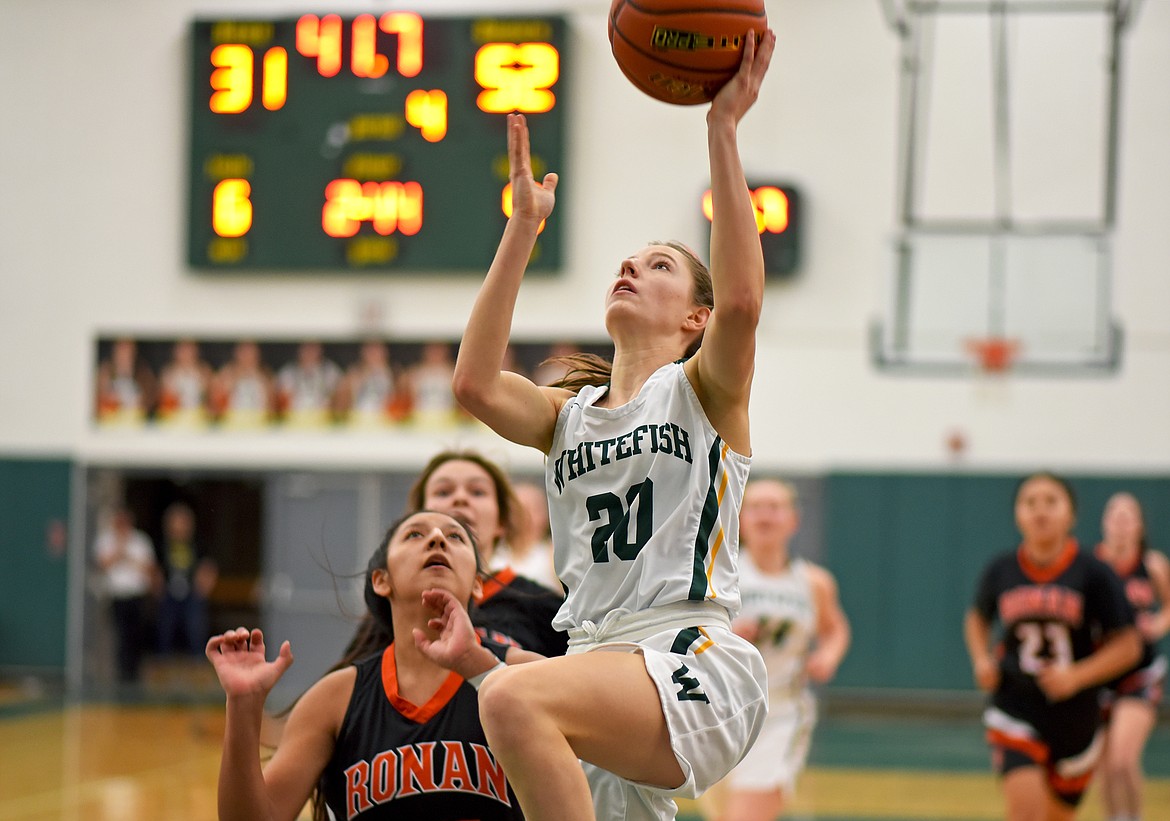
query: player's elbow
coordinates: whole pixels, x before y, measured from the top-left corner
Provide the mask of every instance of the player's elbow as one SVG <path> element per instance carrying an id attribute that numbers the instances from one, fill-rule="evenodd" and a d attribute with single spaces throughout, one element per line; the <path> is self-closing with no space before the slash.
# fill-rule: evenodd
<path id="1" fill-rule="evenodd" d="M 755 289 L 748 287 L 744 287 L 731 294 L 720 294 L 717 298 L 717 309 L 719 313 L 721 322 L 732 322 L 736 328 L 749 328 L 753 329 L 758 326 L 762 313 L 762 293 L 757 293 Z"/>
<path id="2" fill-rule="evenodd" d="M 473 414 L 482 409 L 486 406 L 492 382 L 482 373 L 468 367 L 461 367 L 457 365 L 452 380 L 452 390 L 456 399 L 462 407 Z"/>

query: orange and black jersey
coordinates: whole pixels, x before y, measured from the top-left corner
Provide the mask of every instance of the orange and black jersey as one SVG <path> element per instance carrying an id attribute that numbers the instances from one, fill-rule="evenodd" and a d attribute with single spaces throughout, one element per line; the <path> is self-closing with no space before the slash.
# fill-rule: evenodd
<path id="1" fill-rule="evenodd" d="M 399 696 L 393 644 L 381 654 L 359 661 L 353 693 L 331 758 L 323 774 L 326 803 L 338 821 L 388 819 L 399 821 L 515 821 L 524 818 L 501 768 L 489 750 L 479 718 L 477 691 L 454 672 L 426 704 L 416 705 Z M 502 660 L 507 648 L 488 642 L 483 643 Z"/>
<path id="2" fill-rule="evenodd" d="M 518 575 L 510 568 L 504 568 L 492 574 L 485 582 L 482 593 L 471 610 L 471 618 L 481 637 L 504 644 L 508 644 L 549 657 L 565 655 L 567 646 L 567 634 L 552 627 L 552 622 L 563 601 L 563 597 L 532 580 Z"/>
<path id="3" fill-rule="evenodd" d="M 1136 556 L 1130 567 L 1121 569 L 1118 573 L 1127 599 L 1136 614 L 1153 614 L 1159 608 L 1159 600 L 1145 562 L 1145 552 L 1143 551 Z M 1143 651 L 1141 659 L 1132 669 L 1112 683 L 1111 686 L 1121 681 L 1131 672 L 1149 667 L 1154 661 L 1157 654 L 1157 646 L 1143 639 Z M 1100 557 L 1103 547 L 1098 544 L 1095 553 Z"/>
<path id="4" fill-rule="evenodd" d="M 974 607 L 990 624 L 998 620 L 1003 630 L 999 647 L 1002 678 L 995 700 L 998 704 L 1003 696 L 1040 706 L 1047 702 L 1034 677 L 1051 662 L 1069 664 L 1091 655 L 1109 633 L 1134 624 L 1134 616 L 1118 578 L 1106 564 L 1089 554 L 1080 551 L 1075 540 L 1070 539 L 1054 563 L 1041 567 L 1030 562 L 1021 548 L 997 557 L 987 566 L 978 587 Z M 1075 695 L 1073 700 L 1096 701 L 1096 687 Z"/>

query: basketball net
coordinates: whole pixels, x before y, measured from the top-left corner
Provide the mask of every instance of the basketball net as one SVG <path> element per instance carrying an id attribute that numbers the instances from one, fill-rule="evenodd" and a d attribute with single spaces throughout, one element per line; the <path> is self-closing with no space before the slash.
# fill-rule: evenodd
<path id="1" fill-rule="evenodd" d="M 965 347 L 968 353 L 975 361 L 976 366 L 984 376 L 999 376 L 1006 375 L 1010 370 L 1020 347 L 1018 340 L 1001 337 L 988 337 L 967 340 Z"/>

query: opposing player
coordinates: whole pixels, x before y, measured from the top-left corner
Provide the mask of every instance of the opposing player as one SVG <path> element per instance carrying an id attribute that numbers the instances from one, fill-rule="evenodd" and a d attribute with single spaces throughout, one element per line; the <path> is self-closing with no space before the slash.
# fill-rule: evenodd
<path id="1" fill-rule="evenodd" d="M 511 821 L 522 817 L 502 771 L 488 748 L 480 722 L 474 685 L 430 659 L 420 648 L 439 636 L 437 619 L 452 601 L 465 609 L 479 585 L 477 551 L 469 528 L 450 515 L 426 511 L 409 514 L 391 528 L 366 567 L 365 599 L 372 616 L 383 623 L 393 642 L 381 653 L 328 674 L 311 687 L 293 707 L 274 756 L 262 770 L 258 751 L 265 698 L 293 660 L 289 643 L 284 641 L 275 660 L 267 661 L 262 631 L 240 628 L 211 638 L 205 650 L 227 695 L 227 715 L 218 796 L 220 820 L 295 819 L 312 796 L 314 821 L 324 821 L 330 811 L 335 818 L 425 818 L 431 821 L 458 821 L 470 818 L 494 821 Z M 535 657 L 525 651 L 484 642 L 493 657 L 516 663 Z"/>
<path id="2" fill-rule="evenodd" d="M 1075 496 L 1067 481 L 1048 473 L 1037 473 L 1023 479 L 1015 495 L 1015 519 L 1023 541 L 1016 550 L 1000 555 L 986 566 L 964 624 L 965 640 L 978 686 L 992 695 L 984 717 L 995 769 L 1001 774 L 1008 821 L 1058 821 L 1072 818 L 1099 760 L 1102 746 L 1098 697 L 1101 686 L 1138 662 L 1141 646 L 1132 611 L 1116 575 L 1102 562 L 1080 549 L 1070 533 L 1075 518 Z M 994 651 L 991 644 L 991 628 L 998 621 L 1003 633 Z"/>
<path id="3" fill-rule="evenodd" d="M 1136 666 L 1112 682 L 1102 691 L 1103 717 L 1106 723 L 1106 746 L 1101 775 L 1101 794 L 1109 821 L 1136 821 L 1141 818 L 1143 785 L 1142 756 L 1150 734 L 1155 725 L 1167 673 L 1167 658 L 1157 653 L 1157 644 L 1170 630 L 1170 564 L 1165 555 L 1147 546 L 1143 513 L 1138 501 L 1131 493 L 1116 493 L 1107 501 L 1102 520 L 1103 539 L 1096 549 L 1096 555 L 1112 567 L 1121 579 L 1128 599 L 1135 612 L 1143 643 L 1142 657 Z"/>
<path id="4" fill-rule="evenodd" d="M 715 97 L 706 116 L 714 210 L 710 273 L 683 244 L 653 243 L 622 260 L 606 293 L 605 319 L 615 350 L 612 364 L 581 359 L 558 387 L 540 387 L 522 376 L 502 370 L 517 294 L 542 221 L 552 213 L 558 177 L 548 173 L 541 184 L 532 179 L 527 122 L 522 115 L 508 115 L 507 129 L 514 208 L 460 344 L 453 387 L 461 404 L 500 435 L 544 452 L 556 570 L 568 593 L 554 625 L 569 631 L 569 655 L 493 672 L 479 693 L 484 727 L 530 821 L 579 821 L 596 817 L 634 819 L 674 818 L 673 795 L 697 796 L 737 764 L 759 732 L 766 710 L 765 672 L 758 650 L 730 630 L 730 618 L 738 609 L 738 507 L 751 456 L 748 409 L 764 280 L 760 238 L 737 147 L 737 125 L 755 101 L 776 42 L 770 31 L 757 42 L 749 33 L 739 73 Z"/>
<path id="5" fill-rule="evenodd" d="M 790 554 L 789 545 L 799 526 L 796 490 L 790 483 L 769 479 L 751 481 L 745 490 L 740 519 L 740 590 L 743 607 L 732 628 L 759 648 L 767 666 L 770 708 L 762 734 L 744 759 L 721 784 L 704 795 L 700 805 L 706 817 L 723 821 L 772 821 L 780 817 L 804 767 L 816 718 L 816 700 L 809 685 L 831 681 L 850 644 L 850 627 L 839 601 L 836 580 L 826 568 Z"/>

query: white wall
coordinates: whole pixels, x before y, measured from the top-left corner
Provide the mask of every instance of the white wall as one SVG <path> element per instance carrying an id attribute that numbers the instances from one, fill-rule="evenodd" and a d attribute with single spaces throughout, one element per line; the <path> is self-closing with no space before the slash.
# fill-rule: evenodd
<path id="1" fill-rule="evenodd" d="M 381 304 L 392 335 L 458 335 L 474 298 L 475 282 L 458 279 L 257 277 L 228 281 L 194 275 L 184 264 L 187 24 L 192 16 L 293 13 L 324 8 L 363 11 L 390 7 L 356 0 L 351 5 L 172 0 L 42 0 L 36 3 L 0 1 L 0 398 L 0 454 L 68 454 L 90 462 L 370 465 L 414 463 L 443 441 L 400 437 L 383 444 L 347 437 L 272 437 L 224 442 L 189 437 L 97 435 L 90 427 L 91 359 L 95 337 L 115 333 L 170 335 L 357 335 L 362 306 Z M 1170 469 L 1170 86 L 1170 1 L 1148 0 L 1125 42 L 1118 228 L 1115 239 L 1115 314 L 1127 333 L 1123 368 L 1108 378 L 971 380 L 892 377 L 869 364 L 868 328 L 884 309 L 895 211 L 898 41 L 881 16 L 878 0 L 768 0 L 780 47 L 759 102 L 740 128 L 748 173 L 795 180 L 805 192 L 808 214 L 803 267 L 797 279 L 768 289 L 752 412 L 758 466 L 813 471 L 836 466 L 954 467 L 943 444 L 951 430 L 962 429 L 970 442 L 963 466 L 1158 471 Z M 513 0 L 503 5 L 427 0 L 412 5 L 423 13 L 562 10 L 571 16 L 574 41 L 569 163 L 562 173 L 567 210 L 573 215 L 563 275 L 525 287 L 515 322 L 518 337 L 598 336 L 603 291 L 618 259 L 652 238 L 676 236 L 700 244 L 693 199 L 706 183 L 704 109 L 665 106 L 637 93 L 614 66 L 605 35 L 608 1 Z M 540 458 L 483 438 L 476 441 L 501 458 L 531 466 Z"/>

